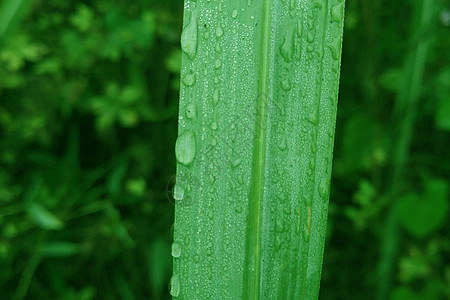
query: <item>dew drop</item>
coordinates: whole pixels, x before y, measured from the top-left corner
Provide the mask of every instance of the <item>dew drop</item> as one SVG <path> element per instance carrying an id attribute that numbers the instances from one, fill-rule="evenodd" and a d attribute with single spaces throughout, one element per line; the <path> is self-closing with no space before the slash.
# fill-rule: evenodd
<path id="1" fill-rule="evenodd" d="M 291 88 L 291 83 L 289 79 L 285 79 L 281 82 L 281 86 L 284 91 L 289 91 Z"/>
<path id="2" fill-rule="evenodd" d="M 220 59 L 216 59 L 215 62 L 215 67 L 216 69 L 220 68 L 222 63 Z"/>
<path id="3" fill-rule="evenodd" d="M 299 37 L 299 39 L 302 35 L 302 30 L 303 28 L 301 19 L 300 18 L 297 22 L 297 26 L 296 31 L 297 37 Z"/>
<path id="4" fill-rule="evenodd" d="M 180 281 L 179 276 L 178 274 L 174 274 L 171 279 L 170 284 L 170 294 L 174 297 L 178 297 L 180 293 Z"/>
<path id="5" fill-rule="evenodd" d="M 194 262 L 198 263 L 200 260 L 200 256 L 198 255 L 194 255 L 193 259 L 194 261 Z"/>
<path id="6" fill-rule="evenodd" d="M 218 104 L 220 97 L 220 93 L 219 89 L 215 89 L 213 95 L 213 104 L 216 105 Z"/>
<path id="7" fill-rule="evenodd" d="M 211 175 L 210 173 L 209 178 L 210 183 L 214 183 L 216 180 L 215 176 L 212 174 Z"/>
<path id="8" fill-rule="evenodd" d="M 318 110 L 315 110 L 309 114 L 307 118 L 307 119 L 311 124 L 316 125 L 317 125 L 318 120 L 317 111 Z"/>
<path id="9" fill-rule="evenodd" d="M 183 78 L 183 83 L 187 86 L 191 86 L 195 84 L 195 74 L 191 73 L 187 73 Z"/>
<path id="10" fill-rule="evenodd" d="M 179 184 L 175 184 L 173 191 L 173 196 L 175 200 L 179 201 L 183 200 L 185 191 L 183 187 Z"/>
<path id="11" fill-rule="evenodd" d="M 332 44 L 328 45 L 329 50 L 330 48 L 332 58 L 335 60 L 338 60 L 339 58 L 339 53 L 340 53 L 338 49 L 339 49 L 339 43 L 340 42 L 336 41 Z"/>
<path id="12" fill-rule="evenodd" d="M 307 42 L 309 43 L 313 43 L 315 39 L 316 36 L 315 31 L 309 31 L 307 34 Z"/>
<path id="13" fill-rule="evenodd" d="M 282 240 L 280 236 L 278 234 L 275 239 L 275 248 L 276 250 L 280 250 L 282 245 Z"/>
<path id="14" fill-rule="evenodd" d="M 196 108 L 194 103 L 190 103 L 188 104 L 187 104 L 185 112 L 186 112 L 186 117 L 190 119 L 191 119 L 195 118 L 196 114 Z"/>
<path id="15" fill-rule="evenodd" d="M 280 150 L 282 150 L 283 151 L 287 149 L 287 141 L 285 137 L 282 137 L 282 138 L 279 145 Z"/>
<path id="16" fill-rule="evenodd" d="M 320 182 L 318 189 L 320 197 L 321 197 L 324 202 L 326 202 L 328 199 L 328 190 L 329 192 L 327 181 L 328 180 L 322 179 Z"/>
<path id="17" fill-rule="evenodd" d="M 284 36 L 284 40 L 281 46 L 280 47 L 280 52 L 286 63 L 290 62 L 292 59 L 292 55 L 294 51 L 294 44 L 293 37 L 292 33 L 288 32 L 286 32 Z"/>
<path id="18" fill-rule="evenodd" d="M 192 59 L 196 56 L 198 40 L 197 42 L 198 37 L 197 20 L 197 19 L 194 13 L 192 13 L 191 16 L 190 20 L 188 24 L 183 30 L 181 37 L 181 47 L 183 51 L 187 54 L 190 59 Z"/>
<path id="19" fill-rule="evenodd" d="M 235 168 L 239 166 L 241 164 L 242 160 L 243 159 L 238 158 L 234 159 L 231 163 L 232 167 Z"/>
<path id="20" fill-rule="evenodd" d="M 339 3 L 335 5 L 334 5 L 331 10 L 331 21 L 334 22 L 340 22 L 343 18 L 344 12 L 344 8 L 343 4 Z"/>
<path id="21" fill-rule="evenodd" d="M 180 243 L 176 242 L 175 241 L 172 245 L 172 249 L 171 253 L 173 257 L 177 258 L 181 256 L 182 248 Z"/>
<path id="22" fill-rule="evenodd" d="M 235 19 L 237 17 L 238 11 L 236 10 L 235 9 L 232 13 L 232 18 Z"/>
<path id="23" fill-rule="evenodd" d="M 221 26 L 217 26 L 216 29 L 216 36 L 219 37 L 223 36 L 224 32 Z"/>
<path id="24" fill-rule="evenodd" d="M 212 122 L 211 125 L 211 129 L 213 130 L 217 130 L 218 128 L 218 126 L 216 122 Z"/>
<path id="25" fill-rule="evenodd" d="M 177 138 L 175 149 L 176 159 L 177 157 L 178 162 L 184 165 L 188 165 L 191 164 L 194 159 L 195 155 L 196 148 L 195 145 L 195 134 L 190 130 L 188 130 Z"/>
<path id="26" fill-rule="evenodd" d="M 279 218 L 277 218 L 275 227 L 276 231 L 280 233 L 284 231 L 283 221 Z"/>
<path id="27" fill-rule="evenodd" d="M 243 209 L 241 206 L 236 206 L 235 209 L 236 213 L 242 213 Z"/>
<path id="28" fill-rule="evenodd" d="M 222 49 L 220 45 L 220 43 L 216 43 L 215 47 L 215 51 L 218 53 L 221 53 Z"/>

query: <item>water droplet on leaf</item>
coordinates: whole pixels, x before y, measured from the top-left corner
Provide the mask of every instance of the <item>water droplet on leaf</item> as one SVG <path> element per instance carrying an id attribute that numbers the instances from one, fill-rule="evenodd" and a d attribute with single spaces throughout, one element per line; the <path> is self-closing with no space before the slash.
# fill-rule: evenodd
<path id="1" fill-rule="evenodd" d="M 183 82 L 186 86 L 190 86 L 194 85 L 195 81 L 195 74 L 191 73 L 187 73 L 183 78 Z"/>
<path id="2" fill-rule="evenodd" d="M 213 95 L 213 101 L 214 105 L 217 105 L 218 101 L 219 103 L 220 94 L 219 89 L 215 89 Z"/>
<path id="3" fill-rule="evenodd" d="M 174 187 L 173 194 L 174 199 L 178 201 L 181 201 L 184 197 L 185 190 L 184 189 L 181 185 L 177 183 Z"/>
<path id="4" fill-rule="evenodd" d="M 281 86 L 284 91 L 289 91 L 291 88 L 291 83 L 289 79 L 286 79 L 281 82 Z"/>
<path id="5" fill-rule="evenodd" d="M 178 297 L 180 293 L 180 281 L 179 276 L 178 274 L 174 274 L 171 279 L 170 284 L 170 294 L 174 297 Z"/>
<path id="6" fill-rule="evenodd" d="M 195 134 L 190 130 L 188 130 L 177 138 L 176 144 L 175 147 L 175 151 L 176 157 L 179 163 L 186 165 L 189 165 L 194 160 L 196 148 L 195 145 Z"/>
<path id="7" fill-rule="evenodd" d="M 180 243 L 176 242 L 175 241 L 172 245 L 172 249 L 171 253 L 173 257 L 177 258 L 181 256 L 182 248 Z"/>
<path id="8" fill-rule="evenodd" d="M 216 35 L 217 37 L 221 37 L 224 33 L 224 32 L 221 26 L 217 26 L 216 29 Z"/>
<path id="9" fill-rule="evenodd" d="M 186 117 L 190 119 L 191 119 L 195 118 L 196 112 L 196 108 L 194 103 L 189 103 L 188 105 L 187 103 L 186 110 Z"/>
<path id="10" fill-rule="evenodd" d="M 191 17 L 189 23 L 183 30 L 181 37 L 181 47 L 183 51 L 187 54 L 190 59 L 192 59 L 195 57 L 197 49 L 198 39 L 197 19 L 195 15 L 191 13 Z"/>

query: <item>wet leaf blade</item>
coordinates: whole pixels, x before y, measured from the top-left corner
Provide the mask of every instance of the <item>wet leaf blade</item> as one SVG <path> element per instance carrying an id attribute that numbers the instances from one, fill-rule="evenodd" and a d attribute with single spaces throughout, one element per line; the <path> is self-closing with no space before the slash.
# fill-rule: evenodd
<path id="1" fill-rule="evenodd" d="M 174 191 L 176 207 L 174 241 L 172 252 L 174 259 L 174 273 L 171 283 L 171 296 L 183 299 L 316 299 L 318 295 L 326 226 L 340 65 L 344 1 L 326 1 L 311 3 L 292 1 L 230 1 L 226 2 L 185 1 L 184 27 L 181 42 L 183 52 L 181 93 L 179 119 L 179 135 L 175 149 L 177 160 L 177 181 Z"/>

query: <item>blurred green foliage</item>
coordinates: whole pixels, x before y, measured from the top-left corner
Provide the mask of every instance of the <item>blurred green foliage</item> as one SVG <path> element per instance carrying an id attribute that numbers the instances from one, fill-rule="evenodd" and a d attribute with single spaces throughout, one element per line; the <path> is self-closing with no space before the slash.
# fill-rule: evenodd
<path id="1" fill-rule="evenodd" d="M 179 42 L 182 17 L 182 1 L 112 1 L 2 0 L 0 9 L 0 299 L 166 299 L 171 267 L 170 247 L 173 212 L 170 196 L 175 171 L 174 150 L 177 122 L 180 58 Z M 450 243 L 449 200 L 450 154 L 450 3 L 443 0 L 433 0 L 432 20 L 423 31 L 414 13 L 419 0 L 399 2 L 387 1 L 347 0 L 342 69 L 328 239 L 326 248 L 321 293 L 321 299 L 371 299 L 379 287 L 377 272 L 383 240 L 388 234 L 385 224 L 388 214 L 393 213 L 397 230 L 390 299 L 444 299 L 450 297 Z M 398 162 L 394 154 L 407 113 L 395 113 L 405 91 L 419 91 L 418 103 L 406 107 L 406 111 L 413 111 L 412 139 L 406 145 L 408 155 L 400 156 L 404 170 L 395 184 L 396 196 L 392 198 L 392 177 Z M 405 76 L 413 64 L 409 58 L 420 41 L 425 39 L 430 42 L 427 54 L 420 56 L 426 63 L 420 80 L 406 83 Z"/>
<path id="2" fill-rule="evenodd" d="M 173 145 L 175 140 L 180 61 L 179 40 L 183 5 L 178 1 L 10 1 L 1 2 L 0 15 L 0 289 L 0 299 L 155 299 L 167 297 L 167 282 L 171 272 L 170 246 L 171 240 L 170 226 L 173 221 L 173 207 L 165 193 L 174 173 Z"/>

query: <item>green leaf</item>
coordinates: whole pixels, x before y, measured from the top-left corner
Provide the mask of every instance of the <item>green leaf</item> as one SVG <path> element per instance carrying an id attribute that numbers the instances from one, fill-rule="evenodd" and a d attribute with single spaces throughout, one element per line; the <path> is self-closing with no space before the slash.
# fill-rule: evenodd
<path id="1" fill-rule="evenodd" d="M 418 291 L 414 291 L 409 287 L 405 286 L 401 286 L 397 287 L 392 291 L 390 296 L 390 300 L 433 300 L 442 299 L 443 293 L 443 284 L 438 281 L 434 279 L 435 280 L 428 280 L 425 287 Z"/>
<path id="2" fill-rule="evenodd" d="M 167 288 L 167 284 L 165 281 L 169 274 L 171 266 L 170 257 L 168 254 L 169 250 L 169 246 L 167 242 L 166 242 L 160 238 L 155 238 L 150 247 L 148 253 L 148 270 L 150 279 L 150 283 L 155 291 L 159 294 L 164 288 Z"/>
<path id="3" fill-rule="evenodd" d="M 3 42 L 5 36 L 19 23 L 32 2 L 34 2 L 30 0 L 5 0 L 0 6 L 0 42 Z"/>
<path id="4" fill-rule="evenodd" d="M 53 241 L 44 245 L 40 250 L 42 256 L 47 257 L 61 257 L 59 258 L 69 257 L 78 254 L 82 251 L 82 247 L 78 244 L 64 241 Z"/>
<path id="5" fill-rule="evenodd" d="M 438 92 L 436 94 L 437 101 L 437 105 L 435 113 L 435 121 L 437 128 L 444 130 L 450 131 L 450 72 L 450 68 L 447 68 L 437 76 L 436 88 Z"/>
<path id="6" fill-rule="evenodd" d="M 174 260 L 174 271 L 170 286 L 172 296 L 185 299 L 317 299 L 318 295 L 326 227 L 340 64 L 344 2 L 339 0 L 307 2 L 285 1 L 228 1 L 226 5 L 212 1 L 186 1 L 181 46 L 183 52 L 181 77 L 182 81 L 179 120 L 179 136 L 174 149 L 178 163 L 175 191 L 176 208 L 174 242 L 172 249 Z"/>
<path id="7" fill-rule="evenodd" d="M 44 229 L 51 230 L 60 230 L 64 228 L 64 224 L 59 218 L 46 208 L 38 203 L 32 201 L 27 207 L 27 213 L 35 223 Z"/>
<path id="8" fill-rule="evenodd" d="M 446 181 L 438 179 L 431 179 L 426 182 L 425 190 L 423 195 L 413 194 L 409 194 L 401 198 L 397 203 L 395 208 L 397 217 L 404 228 L 411 234 L 418 237 L 424 237 L 428 235 L 432 232 L 438 229 L 445 223 L 448 210 L 448 203 L 449 189 L 448 184 Z"/>

